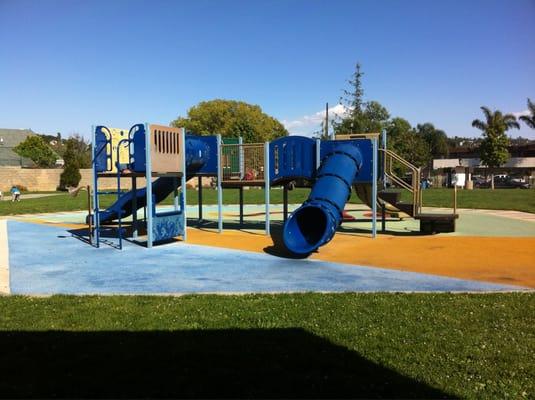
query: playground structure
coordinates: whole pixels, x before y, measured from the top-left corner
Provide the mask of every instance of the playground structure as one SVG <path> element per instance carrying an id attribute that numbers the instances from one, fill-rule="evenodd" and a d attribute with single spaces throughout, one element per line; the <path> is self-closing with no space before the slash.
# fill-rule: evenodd
<path id="1" fill-rule="evenodd" d="M 348 135 L 325 140 L 296 136 L 281 137 L 271 142 L 251 144 L 242 142 L 242 138 L 222 139 L 220 135 L 202 136 L 187 134 L 184 129 L 150 124 L 136 124 L 128 130 L 114 129 L 99 125 L 93 129 L 93 208 L 88 217 L 91 243 L 98 247 L 106 236 L 118 236 L 120 249 L 124 238 L 146 243 L 146 247 L 181 236 L 184 241 L 187 235 L 186 194 L 186 181 L 198 177 L 199 223 L 203 223 L 201 177 L 212 177 L 216 181 L 218 210 L 217 231 L 223 231 L 222 206 L 222 191 L 226 188 L 238 189 L 240 202 L 240 223 L 243 223 L 243 187 L 262 187 L 265 192 L 265 233 L 270 235 L 270 188 L 276 186 L 283 187 L 284 220 L 283 240 L 286 247 L 295 254 L 308 254 L 330 241 L 342 222 L 344 208 L 354 187 L 359 197 L 372 209 L 372 238 L 377 234 L 377 208 L 382 210 L 382 226 L 384 231 L 386 210 L 420 219 L 421 229 L 430 233 L 454 230 L 456 214 L 423 214 L 419 183 L 420 171 L 386 148 L 386 138 L 383 134 L 379 150 L 380 134 Z M 304 182 L 312 188 L 309 198 L 288 217 L 288 187 L 295 182 Z M 386 188 L 388 181 L 410 191 L 413 203 L 400 202 L 400 192 Z M 99 191 L 98 184 L 101 178 L 117 179 L 116 191 Z M 173 211 L 158 212 L 155 205 L 173 193 Z M 116 202 L 103 211 L 99 206 L 100 194 L 113 194 L 117 196 Z M 412 172 L 411 184 L 398 177 L 396 162 Z M 126 192 L 121 191 L 121 179 L 130 179 L 132 191 Z M 146 187 L 137 189 L 138 178 L 145 178 Z M 132 222 L 128 230 L 123 220 L 131 214 Z M 138 218 L 137 209 L 144 209 L 143 218 Z"/>

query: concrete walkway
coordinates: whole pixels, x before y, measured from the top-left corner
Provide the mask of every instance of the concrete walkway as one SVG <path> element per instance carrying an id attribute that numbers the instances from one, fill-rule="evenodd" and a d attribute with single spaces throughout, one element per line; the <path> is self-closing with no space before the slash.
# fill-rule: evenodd
<path id="1" fill-rule="evenodd" d="M 0 220 L 0 294 L 10 294 L 9 275 L 9 252 L 8 243 L 7 220 Z"/>
<path id="2" fill-rule="evenodd" d="M 22 193 L 20 197 L 21 201 L 23 201 L 26 199 L 30 199 L 46 197 L 55 196 L 60 195 L 65 193 L 34 193 L 28 194 Z M 3 194 L 3 198 L 0 200 L 7 201 L 11 201 L 12 199 L 11 194 L 7 192 L 6 192 L 4 193 Z"/>
<path id="3" fill-rule="evenodd" d="M 519 211 L 511 210 L 501 210 L 479 209 L 474 209 L 458 208 L 457 211 L 463 214 L 478 214 L 489 215 L 507 218 L 529 222 L 535 222 L 535 213 L 531 213 Z M 424 212 L 438 212 L 443 213 L 452 212 L 452 208 L 427 207 L 423 207 Z"/>

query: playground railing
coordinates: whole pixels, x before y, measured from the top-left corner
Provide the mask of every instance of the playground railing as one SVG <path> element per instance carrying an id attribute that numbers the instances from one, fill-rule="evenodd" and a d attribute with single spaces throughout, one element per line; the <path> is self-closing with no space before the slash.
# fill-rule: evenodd
<path id="1" fill-rule="evenodd" d="M 265 144 L 261 143 L 245 144 L 240 143 L 236 144 L 222 144 L 221 147 L 220 167 L 222 172 L 222 182 L 234 182 L 247 181 L 262 182 L 266 180 L 264 174 L 266 170 L 265 150 Z"/>
<path id="2" fill-rule="evenodd" d="M 412 195 L 413 211 L 413 215 L 421 213 L 422 207 L 422 194 L 420 178 L 420 169 L 392 151 L 387 149 L 379 149 L 383 154 L 383 168 L 385 176 L 389 180 L 394 184 L 409 191 Z M 409 170 L 411 174 L 411 183 L 406 182 L 405 180 L 398 176 L 394 170 L 395 163 L 396 163 Z"/>

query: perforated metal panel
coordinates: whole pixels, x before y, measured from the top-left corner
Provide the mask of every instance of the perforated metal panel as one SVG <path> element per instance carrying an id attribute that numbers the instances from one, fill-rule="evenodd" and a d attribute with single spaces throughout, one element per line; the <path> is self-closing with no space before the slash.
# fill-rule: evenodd
<path id="1" fill-rule="evenodd" d="M 171 173 L 182 172 L 182 164 L 181 160 L 184 155 L 184 144 L 182 140 L 182 128 L 177 128 L 160 125 L 151 125 L 150 126 L 151 154 L 152 172 L 157 173 Z"/>

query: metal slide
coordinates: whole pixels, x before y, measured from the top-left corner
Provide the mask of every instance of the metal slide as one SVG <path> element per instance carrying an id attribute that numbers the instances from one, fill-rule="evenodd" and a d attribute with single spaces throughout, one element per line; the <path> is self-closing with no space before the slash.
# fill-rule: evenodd
<path id="1" fill-rule="evenodd" d="M 366 205 L 372 209 L 372 183 L 358 183 L 353 185 L 358 198 Z M 393 213 L 399 213 L 403 212 L 391 204 L 379 198 L 377 200 L 377 209 L 380 210 L 384 202 L 386 212 Z"/>
<path id="2" fill-rule="evenodd" d="M 352 144 L 340 142 L 325 156 L 316 176 L 315 182 L 308 198 L 302 205 L 290 215 L 283 228 L 283 240 L 286 247 L 295 254 L 305 255 L 311 253 L 321 246 L 329 242 L 333 237 L 342 220 L 342 213 L 346 203 L 349 199 L 351 194 L 351 186 L 362 165 L 362 156 L 360 150 Z"/>

